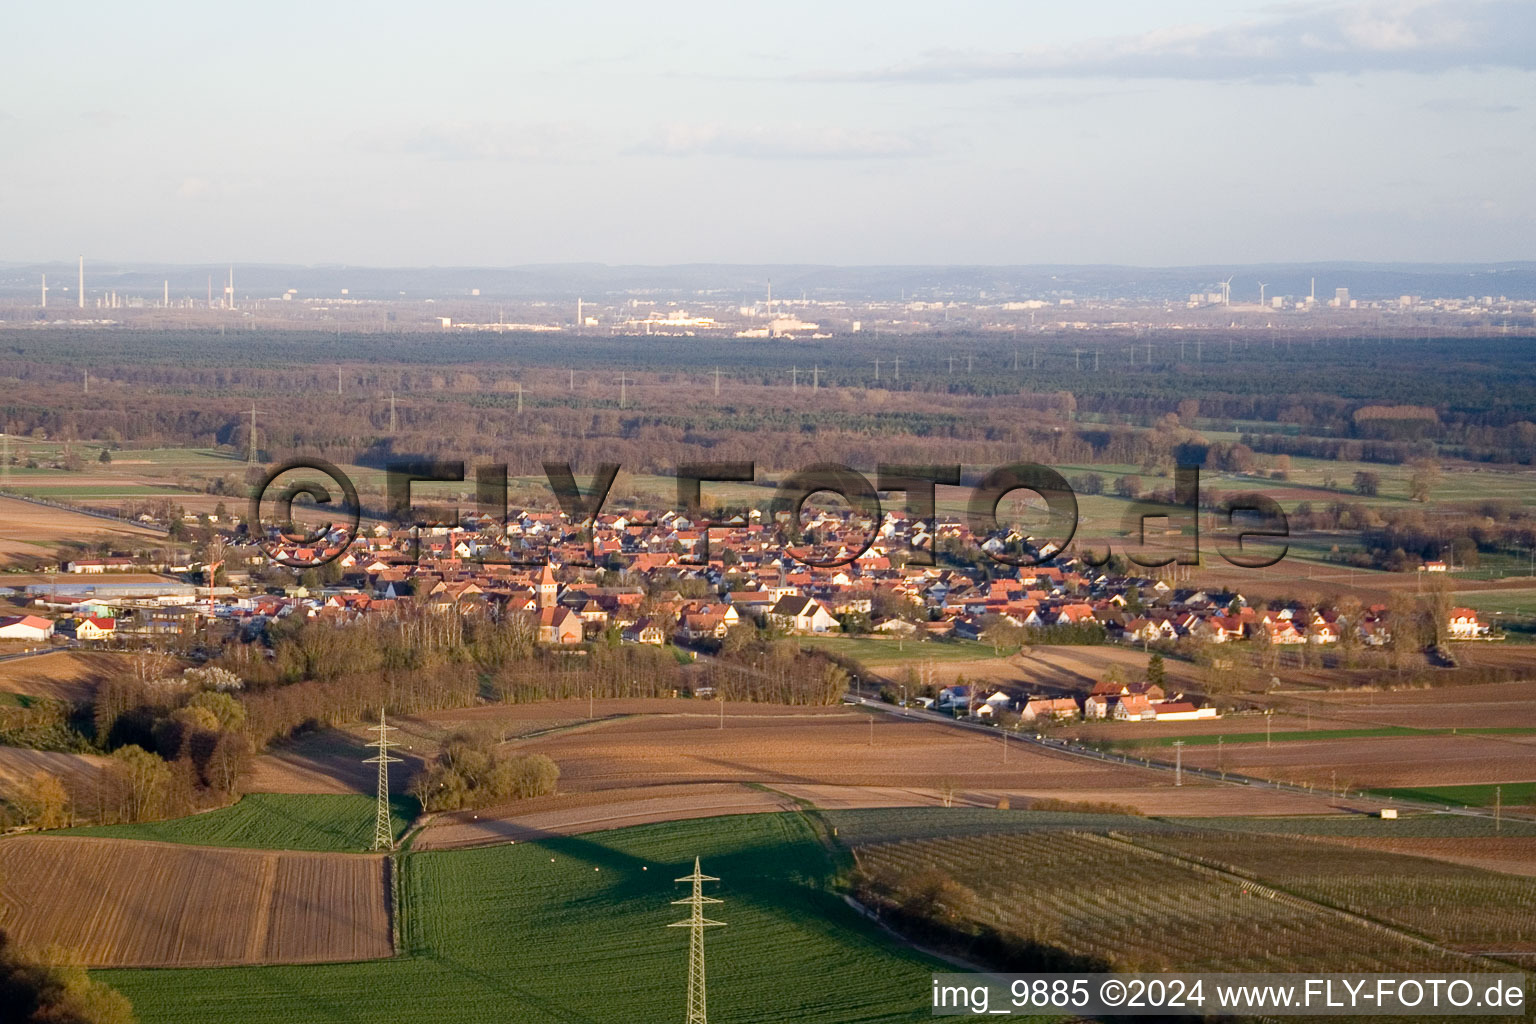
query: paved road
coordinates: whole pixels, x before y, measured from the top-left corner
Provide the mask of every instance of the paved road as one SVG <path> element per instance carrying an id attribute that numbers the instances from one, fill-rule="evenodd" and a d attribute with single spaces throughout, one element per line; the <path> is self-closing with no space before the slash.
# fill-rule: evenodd
<path id="1" fill-rule="evenodd" d="M 0 655 L 0 662 L 11 661 L 34 657 L 38 657 L 79 648 L 79 643 L 73 641 L 63 646 L 49 647 L 32 650 Z"/>

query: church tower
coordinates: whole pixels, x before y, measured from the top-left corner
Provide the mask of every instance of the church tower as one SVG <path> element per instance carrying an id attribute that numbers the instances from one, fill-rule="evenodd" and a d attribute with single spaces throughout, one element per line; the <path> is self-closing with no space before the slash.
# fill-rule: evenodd
<path id="1" fill-rule="evenodd" d="M 558 589 L 558 584 L 548 564 L 543 567 L 537 586 L 537 602 L 540 609 L 554 607 L 557 601 Z"/>

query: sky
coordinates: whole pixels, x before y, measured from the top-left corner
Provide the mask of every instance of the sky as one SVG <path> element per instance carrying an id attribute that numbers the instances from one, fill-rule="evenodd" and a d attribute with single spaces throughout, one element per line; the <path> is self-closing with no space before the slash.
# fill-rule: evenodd
<path id="1" fill-rule="evenodd" d="M 1536 3 L 1531 0 L 1158 0 L 950 0 L 944 4 L 861 0 L 774 3 L 304 3 L 82 2 L 68 7 L 34 3 L 7 8 L 8 51 L 0 68 L 0 261 L 97 260 L 507 266 L 540 262 L 914 264 L 1104 263 L 1170 265 L 1320 260 L 1477 261 L 1536 259 Z"/>

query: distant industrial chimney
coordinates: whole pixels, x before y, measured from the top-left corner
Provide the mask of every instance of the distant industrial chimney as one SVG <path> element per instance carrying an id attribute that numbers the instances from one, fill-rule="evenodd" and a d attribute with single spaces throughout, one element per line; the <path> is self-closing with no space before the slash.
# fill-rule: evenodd
<path id="1" fill-rule="evenodd" d="M 78 291 L 78 306 L 81 310 L 85 308 L 85 295 L 84 280 L 83 255 L 79 255 L 79 262 Z"/>

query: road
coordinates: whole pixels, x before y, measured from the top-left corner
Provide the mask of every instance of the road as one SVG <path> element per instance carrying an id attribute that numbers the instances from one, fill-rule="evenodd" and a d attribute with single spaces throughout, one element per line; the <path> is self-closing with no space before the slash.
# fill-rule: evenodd
<path id="1" fill-rule="evenodd" d="M 168 536 L 168 530 L 156 524 L 148 524 L 103 510 L 51 501 L 11 491 L 0 491 L 0 496 L 11 499 L 45 507 L 97 518 L 139 528 L 148 531 L 157 531 Z"/>
<path id="2" fill-rule="evenodd" d="M 70 641 L 68 644 L 0 655 L 0 662 L 11 661 L 34 657 L 38 657 L 70 650 L 74 650 L 80 647 L 79 641 Z"/>

